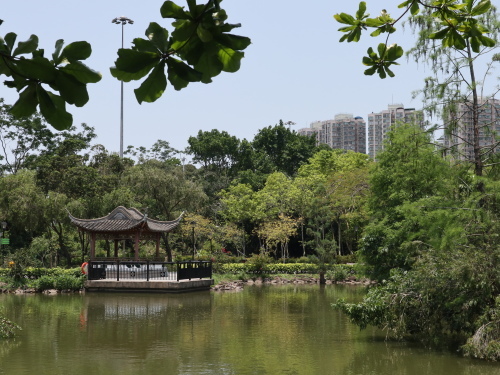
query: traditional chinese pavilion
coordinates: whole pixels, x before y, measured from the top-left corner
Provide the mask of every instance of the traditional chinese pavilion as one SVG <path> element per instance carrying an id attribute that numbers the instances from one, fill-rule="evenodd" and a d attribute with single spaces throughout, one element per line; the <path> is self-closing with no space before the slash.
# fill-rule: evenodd
<path id="1" fill-rule="evenodd" d="M 168 233 L 178 226 L 182 218 L 182 213 L 176 220 L 170 221 L 160 221 L 149 218 L 146 213 L 142 213 L 134 208 L 127 208 L 120 206 L 104 217 L 92 219 L 79 219 L 69 214 L 71 222 L 82 231 L 88 233 L 90 238 L 90 260 L 95 260 L 95 246 L 96 240 L 101 239 L 114 240 L 114 257 L 118 259 L 118 245 L 120 241 L 130 239 L 134 241 L 134 259 L 139 260 L 139 243 L 140 239 L 156 240 L 156 257 L 159 258 L 160 240 L 162 233 Z"/>

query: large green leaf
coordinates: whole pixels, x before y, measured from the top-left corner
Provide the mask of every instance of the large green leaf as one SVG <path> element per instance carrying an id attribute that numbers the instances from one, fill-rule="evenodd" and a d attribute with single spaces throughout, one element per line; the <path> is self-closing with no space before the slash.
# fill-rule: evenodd
<path id="1" fill-rule="evenodd" d="M 477 16 L 483 14 L 487 12 L 491 9 L 491 4 L 490 0 L 482 0 L 473 8 L 471 13 L 473 16 Z"/>
<path id="2" fill-rule="evenodd" d="M 478 53 L 479 53 L 481 44 L 479 40 L 480 39 L 476 37 L 472 37 L 468 40 L 470 40 L 470 44 L 473 52 Z"/>
<path id="3" fill-rule="evenodd" d="M 366 20 L 366 25 L 369 27 L 377 27 L 381 26 L 385 24 L 385 22 L 378 18 L 369 18 L 367 19 Z"/>
<path id="4" fill-rule="evenodd" d="M 198 24 L 196 31 L 197 31 L 197 35 L 203 43 L 204 42 L 209 42 L 213 40 L 213 36 L 212 32 L 207 29 L 200 23 L 201 24 Z"/>
<path id="5" fill-rule="evenodd" d="M 158 51 L 157 47 L 149 40 L 141 38 L 135 38 L 133 41 L 133 49 L 140 52 L 148 52 L 157 53 Z"/>
<path id="6" fill-rule="evenodd" d="M 149 66 L 150 70 L 154 64 L 155 66 L 159 61 L 161 57 L 160 53 L 145 52 L 137 51 L 129 49 L 118 49 L 118 58 L 115 62 L 116 69 L 126 72 L 131 73 L 137 73 L 142 71 Z"/>
<path id="7" fill-rule="evenodd" d="M 146 76 L 157 63 L 155 62 L 150 65 L 151 66 L 146 67 L 141 71 L 134 73 L 125 72 L 117 69 L 115 67 L 111 67 L 110 70 L 111 75 L 121 81 L 125 82 L 129 82 L 133 80 L 138 80 Z"/>
<path id="8" fill-rule="evenodd" d="M 91 46 L 88 42 L 84 41 L 80 41 L 78 42 L 74 42 L 66 46 L 63 50 L 61 54 L 61 58 L 66 58 L 69 62 L 73 62 L 79 60 L 84 60 L 90 57 L 92 51 Z"/>
<path id="9" fill-rule="evenodd" d="M 242 26 L 241 23 L 233 24 L 225 23 L 219 26 L 220 33 L 221 32 L 225 32 L 223 33 L 229 32 L 236 28 L 240 28 Z"/>
<path id="10" fill-rule="evenodd" d="M 172 33 L 172 37 L 174 38 L 175 42 L 179 42 L 186 41 L 193 36 L 196 32 L 197 27 L 196 23 L 195 23 L 190 20 L 182 20 L 171 23 L 176 28 Z"/>
<path id="11" fill-rule="evenodd" d="M 188 5 L 191 15 L 192 19 L 196 19 L 200 17 L 203 13 L 209 11 L 214 8 L 207 9 L 205 5 L 206 4 L 196 4 L 196 0 L 187 0 Z"/>
<path id="12" fill-rule="evenodd" d="M 365 14 L 366 10 L 366 3 L 363 1 L 359 3 L 359 7 L 357 12 L 356 13 L 356 17 L 358 20 L 363 18 Z"/>
<path id="13" fill-rule="evenodd" d="M 223 63 L 223 71 L 230 72 L 235 72 L 239 70 L 240 66 L 241 59 L 244 57 L 244 53 L 239 51 L 234 50 L 226 47 L 221 47 L 218 53 L 219 60 Z"/>
<path id="14" fill-rule="evenodd" d="M 404 52 L 402 47 L 401 47 L 396 44 L 392 44 L 387 48 L 386 55 L 386 60 L 393 61 L 403 56 Z"/>
<path id="15" fill-rule="evenodd" d="M 353 42 L 351 41 L 357 42 L 360 40 L 361 34 L 361 29 L 358 27 L 357 27 L 348 35 L 347 40 L 349 42 Z"/>
<path id="16" fill-rule="evenodd" d="M 169 48 L 169 43 L 168 38 L 169 34 L 167 30 L 155 22 L 151 22 L 145 32 L 147 38 L 153 43 L 155 47 L 163 53 L 168 52 Z"/>
<path id="17" fill-rule="evenodd" d="M 493 47 L 498 43 L 493 39 L 489 38 L 483 35 L 478 37 L 482 44 L 486 47 Z"/>
<path id="18" fill-rule="evenodd" d="M 412 4 L 411 9 L 411 13 L 414 17 L 415 16 L 420 12 L 419 2 L 418 1 L 414 1 Z"/>
<path id="19" fill-rule="evenodd" d="M 10 55 L 10 51 L 4 39 L 0 37 L 0 53 L 2 53 L 4 55 L 8 56 Z"/>
<path id="20" fill-rule="evenodd" d="M 100 81 L 102 77 L 100 73 L 95 71 L 88 67 L 80 61 L 76 61 L 66 65 L 60 68 L 60 70 L 75 77 L 79 81 L 83 83 L 95 83 Z"/>
<path id="21" fill-rule="evenodd" d="M 39 80 L 43 82 L 50 82 L 54 80 L 57 73 L 57 69 L 53 65 L 48 59 L 41 57 L 36 57 L 32 59 L 27 59 L 21 58 L 15 63 L 20 74 L 30 79 Z"/>
<path id="22" fill-rule="evenodd" d="M 243 50 L 248 47 L 251 43 L 251 42 L 250 38 L 237 35 L 229 34 L 222 34 L 215 37 L 216 41 L 225 46 L 235 50 Z"/>
<path id="23" fill-rule="evenodd" d="M 56 41 L 55 46 L 55 50 L 53 54 L 52 53 L 52 57 L 54 65 L 58 65 L 60 64 L 62 60 L 61 53 L 62 48 L 64 44 L 64 40 L 60 39 Z"/>
<path id="24" fill-rule="evenodd" d="M 168 71 L 169 78 L 171 75 L 171 73 L 175 73 L 184 80 L 190 82 L 199 82 L 202 78 L 202 74 L 188 65 L 181 61 L 173 58 L 169 58 L 167 61 Z"/>
<path id="25" fill-rule="evenodd" d="M 40 106 L 40 111 L 44 117 L 52 126 L 58 130 L 64 130 L 70 128 L 73 122 L 72 115 L 65 110 L 65 102 L 59 97 L 43 89 L 41 85 L 37 85 L 37 96 Z"/>
<path id="26" fill-rule="evenodd" d="M 186 19 L 190 18 L 189 17 L 189 14 L 185 12 L 183 7 L 179 6 L 173 2 L 171 1 L 165 1 L 161 7 L 160 10 L 161 16 L 164 18 Z"/>
<path id="27" fill-rule="evenodd" d="M 355 19 L 350 15 L 345 13 L 341 13 L 339 14 L 335 14 L 334 17 L 337 22 L 338 22 L 346 24 L 353 25 L 355 24 Z"/>
<path id="28" fill-rule="evenodd" d="M 169 81 L 176 91 L 179 91 L 189 85 L 189 81 L 183 79 L 178 75 L 171 70 L 169 68 L 168 73 L 168 79 Z"/>
<path id="29" fill-rule="evenodd" d="M 198 61 L 194 66 L 196 70 L 202 73 L 202 77 L 201 82 L 208 83 L 212 82 L 212 78 L 220 74 L 223 68 L 223 63 L 219 59 L 217 54 L 207 52 L 207 53 L 202 54 Z"/>
<path id="30" fill-rule="evenodd" d="M 65 73 L 64 71 L 60 71 L 56 78 L 54 83 L 53 88 L 58 90 L 61 96 L 67 103 L 76 105 L 77 107 L 81 107 L 87 103 L 89 99 L 88 93 L 86 87 L 86 85 L 78 80 L 73 76 Z"/>
<path id="31" fill-rule="evenodd" d="M 209 49 L 211 49 L 214 43 L 204 43 L 198 38 L 190 38 L 188 42 L 180 41 L 175 41 L 172 45 L 172 49 L 176 51 L 178 56 L 185 60 L 191 65 L 195 65 L 199 60 L 204 53 Z M 216 54 L 217 49 L 212 53 Z"/>
<path id="32" fill-rule="evenodd" d="M 35 113 L 38 103 L 36 91 L 37 82 L 31 82 L 19 95 L 19 97 L 15 104 L 12 107 L 10 111 L 15 117 L 25 117 L 30 116 Z"/>
<path id="33" fill-rule="evenodd" d="M 429 35 L 429 38 L 432 39 L 443 39 L 446 35 L 450 29 L 450 28 L 447 27 Z"/>
<path id="34" fill-rule="evenodd" d="M 18 42 L 18 47 L 13 51 L 12 56 L 16 56 L 20 54 L 24 54 L 31 53 L 37 49 L 38 47 L 38 38 L 37 36 L 32 34 L 28 40 L 23 42 Z"/>
<path id="35" fill-rule="evenodd" d="M 140 87 L 134 90 L 136 98 L 140 105 L 143 102 L 153 102 L 157 100 L 163 93 L 167 86 L 167 82 L 165 72 L 165 62 L 161 61 L 153 70 L 143 83 L 140 86 Z"/>
<path id="36" fill-rule="evenodd" d="M 118 52 L 119 57 L 115 62 L 115 67 L 110 68 L 111 74 L 120 80 L 127 82 L 140 79 L 147 75 L 158 63 L 161 57 L 158 52 L 144 52 L 128 49 L 119 49 Z"/>
<path id="37" fill-rule="evenodd" d="M 17 34 L 11 32 L 7 34 L 6 35 L 4 39 L 6 44 L 8 48 L 10 53 L 13 51 L 16 39 L 17 39 Z"/>

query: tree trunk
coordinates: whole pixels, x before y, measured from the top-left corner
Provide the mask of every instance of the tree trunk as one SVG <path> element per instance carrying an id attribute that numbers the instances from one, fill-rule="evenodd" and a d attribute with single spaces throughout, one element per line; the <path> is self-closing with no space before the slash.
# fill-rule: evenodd
<path id="1" fill-rule="evenodd" d="M 324 271 L 320 271 L 319 274 L 319 283 L 322 285 L 326 284 L 325 272 Z"/>

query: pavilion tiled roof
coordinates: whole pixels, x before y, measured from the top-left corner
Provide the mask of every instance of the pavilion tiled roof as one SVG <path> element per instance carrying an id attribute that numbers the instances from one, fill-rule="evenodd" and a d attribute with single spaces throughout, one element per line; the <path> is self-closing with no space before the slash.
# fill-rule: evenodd
<path id="1" fill-rule="evenodd" d="M 146 232 L 153 232 L 160 233 L 169 232 L 177 227 L 183 217 L 182 213 L 176 220 L 170 221 L 161 221 L 148 218 L 147 214 L 144 214 L 134 208 L 127 208 L 119 206 L 106 216 L 100 218 L 90 219 L 80 219 L 69 214 L 70 221 L 79 228 L 87 232 L 106 233 L 112 233 L 129 232 L 139 230 Z"/>

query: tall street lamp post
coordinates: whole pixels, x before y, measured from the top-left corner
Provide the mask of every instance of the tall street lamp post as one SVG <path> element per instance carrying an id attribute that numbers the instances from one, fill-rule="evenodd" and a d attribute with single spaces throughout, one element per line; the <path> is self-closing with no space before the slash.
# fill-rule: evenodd
<path id="1" fill-rule="evenodd" d="M 124 97 L 123 91 L 124 93 L 123 86 L 123 81 L 121 81 L 121 100 L 120 123 L 120 152 L 119 154 L 120 158 L 123 158 L 123 103 L 123 95 Z M 124 46 L 124 25 L 128 23 L 133 25 L 134 21 L 124 16 L 119 16 L 121 17 L 114 18 L 111 23 L 120 24 L 121 24 L 121 31 L 122 29 L 121 36 L 121 47 L 123 50 Z"/>

